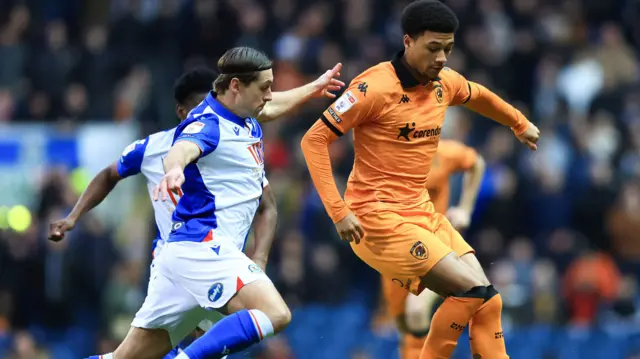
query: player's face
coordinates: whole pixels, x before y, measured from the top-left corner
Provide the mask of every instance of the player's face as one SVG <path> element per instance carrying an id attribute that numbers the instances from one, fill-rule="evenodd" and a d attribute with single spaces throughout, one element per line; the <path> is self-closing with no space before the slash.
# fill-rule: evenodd
<path id="1" fill-rule="evenodd" d="M 239 88 L 238 107 L 246 110 L 247 113 L 242 115 L 249 117 L 256 117 L 262 110 L 265 107 L 266 103 L 272 100 L 272 93 L 271 88 L 273 81 L 273 73 L 271 69 L 260 72 L 258 78 L 254 81 L 247 85 L 240 84 Z"/>
<path id="2" fill-rule="evenodd" d="M 176 104 L 176 113 L 181 122 L 182 121 L 185 120 L 189 112 L 194 108 L 201 103 L 208 94 L 209 93 L 204 93 L 200 94 L 193 94 L 188 97 L 184 104 Z"/>
<path id="3" fill-rule="evenodd" d="M 408 64 L 415 69 L 421 77 L 432 80 L 438 77 L 439 73 L 445 65 L 454 45 L 454 33 L 438 33 L 426 31 L 421 35 L 413 38 L 405 34 L 403 39 L 405 48 L 405 54 Z"/>

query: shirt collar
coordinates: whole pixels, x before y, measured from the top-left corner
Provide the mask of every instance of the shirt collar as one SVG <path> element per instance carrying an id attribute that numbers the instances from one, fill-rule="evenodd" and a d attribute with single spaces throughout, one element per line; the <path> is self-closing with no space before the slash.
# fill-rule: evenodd
<path id="1" fill-rule="evenodd" d="M 406 64 L 402 60 L 404 53 L 404 49 L 403 51 L 398 52 L 391 61 L 392 66 L 393 66 L 397 76 L 400 81 L 403 88 L 410 88 L 415 87 L 421 85 L 419 81 L 415 78 Z M 440 81 L 439 77 L 434 80 L 436 81 Z"/>
<path id="2" fill-rule="evenodd" d="M 247 119 L 241 117 L 237 115 L 220 103 L 217 99 L 217 93 L 213 90 L 209 92 L 209 93 L 205 99 L 205 102 L 212 108 L 215 113 L 219 115 L 224 119 L 228 120 L 244 128 Z"/>

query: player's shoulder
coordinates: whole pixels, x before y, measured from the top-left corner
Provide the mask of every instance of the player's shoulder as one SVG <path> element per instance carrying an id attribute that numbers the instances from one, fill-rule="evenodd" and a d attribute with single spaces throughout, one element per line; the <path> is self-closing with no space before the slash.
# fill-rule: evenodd
<path id="1" fill-rule="evenodd" d="M 219 116 L 209 108 L 208 108 L 199 113 L 190 113 L 188 118 L 180 124 L 176 130 L 176 135 L 180 136 L 183 135 L 207 134 L 215 133 L 219 134 Z"/>
<path id="2" fill-rule="evenodd" d="M 174 127 L 163 131 L 156 132 L 148 136 L 148 141 L 147 148 L 145 156 L 148 154 L 166 151 L 171 147 L 177 128 L 178 127 Z"/>
<path id="3" fill-rule="evenodd" d="M 441 82 L 448 83 L 457 82 L 464 78 L 460 73 L 448 67 L 444 67 L 440 72 L 438 76 L 440 81 Z"/>
<path id="4" fill-rule="evenodd" d="M 126 158 L 137 155 L 142 156 L 145 152 L 149 142 L 150 137 L 146 137 L 141 139 L 136 140 L 131 143 L 124 148 L 121 154 L 121 162 Z"/>
<path id="5" fill-rule="evenodd" d="M 367 94 L 385 95 L 394 91 L 396 87 L 400 86 L 400 82 L 390 61 L 386 61 L 370 67 L 361 73 L 352 80 L 350 87 L 352 90 L 356 90 L 361 93 L 366 97 Z"/>

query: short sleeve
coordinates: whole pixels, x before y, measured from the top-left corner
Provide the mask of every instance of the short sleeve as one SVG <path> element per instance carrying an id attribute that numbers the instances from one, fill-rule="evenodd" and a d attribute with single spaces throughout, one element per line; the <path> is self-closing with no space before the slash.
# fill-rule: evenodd
<path id="1" fill-rule="evenodd" d="M 367 121 L 377 118 L 384 105 L 384 100 L 380 90 L 375 88 L 377 85 L 368 83 L 367 78 L 354 80 L 343 94 L 324 112 L 321 119 L 336 135 L 341 136 L 350 130 Z"/>
<path id="2" fill-rule="evenodd" d="M 116 167 L 118 174 L 122 179 L 140 173 L 142 163 L 147 146 L 149 142 L 149 138 L 145 138 L 132 143 L 125 148 L 118 162 Z"/>
<path id="3" fill-rule="evenodd" d="M 449 100 L 449 105 L 452 106 L 464 104 L 471 98 L 471 86 L 469 82 L 466 78 L 457 72 L 449 68 L 445 67 L 440 74 L 441 80 L 446 90 Z"/>
<path id="4" fill-rule="evenodd" d="M 178 133 L 175 139 L 174 144 L 180 141 L 188 141 L 197 145 L 201 151 L 200 157 L 204 157 L 214 151 L 218 146 L 220 139 L 220 134 L 219 121 L 218 117 L 212 114 L 207 114 L 178 127 Z"/>

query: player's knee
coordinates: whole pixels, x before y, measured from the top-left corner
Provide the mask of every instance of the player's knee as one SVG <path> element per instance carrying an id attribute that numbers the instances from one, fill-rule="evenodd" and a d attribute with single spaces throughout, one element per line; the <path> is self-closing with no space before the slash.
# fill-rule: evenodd
<path id="1" fill-rule="evenodd" d="M 495 289 L 493 285 L 489 285 L 486 290 L 485 299 L 487 306 L 488 310 L 492 311 L 501 312 L 503 304 L 502 298 L 499 292 Z"/>
<path id="2" fill-rule="evenodd" d="M 287 305 L 283 303 L 283 305 L 278 305 L 270 307 L 265 313 L 270 320 L 273 326 L 275 334 L 284 330 L 288 326 L 291 321 L 292 316 L 290 311 Z"/>

